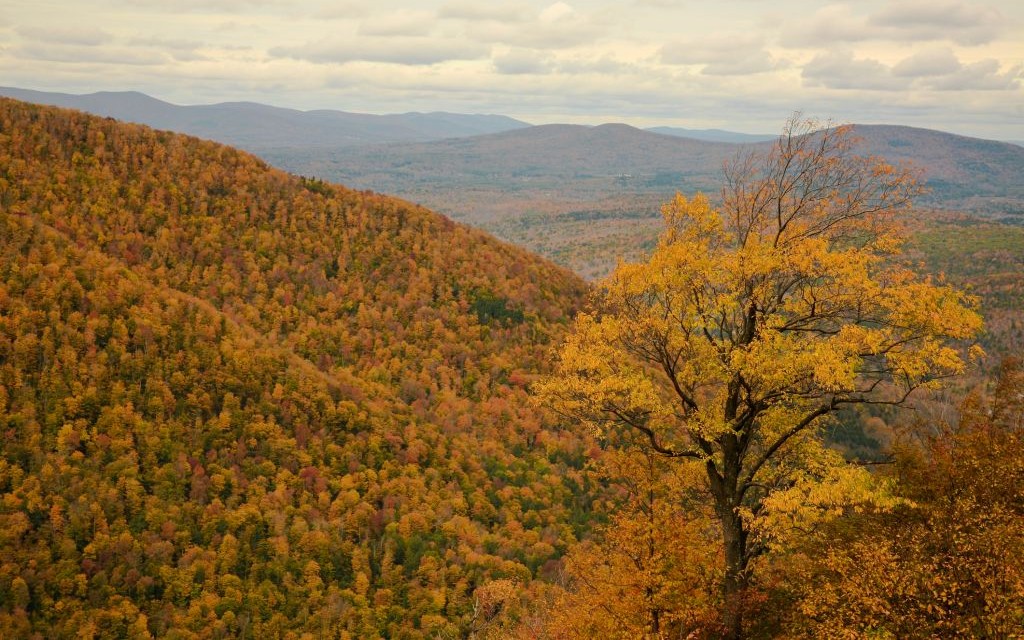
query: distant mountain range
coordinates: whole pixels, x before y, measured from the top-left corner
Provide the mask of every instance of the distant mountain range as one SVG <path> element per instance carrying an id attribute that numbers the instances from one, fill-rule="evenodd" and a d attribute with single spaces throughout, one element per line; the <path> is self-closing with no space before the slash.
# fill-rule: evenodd
<path id="1" fill-rule="evenodd" d="M 622 124 L 608 124 L 596 126 L 550 124 L 486 135 L 418 143 L 379 145 L 348 150 L 342 155 L 327 149 L 316 149 L 304 154 L 293 148 L 272 150 L 266 158 L 294 172 L 315 175 L 358 187 L 403 193 L 424 186 L 435 185 L 439 188 L 494 187 L 511 190 L 547 188 L 564 190 L 591 189 L 592 180 L 614 185 L 645 189 L 658 184 L 675 186 L 691 177 L 704 181 L 716 173 L 722 161 L 736 152 L 737 145 L 664 135 Z"/>
<path id="2" fill-rule="evenodd" d="M 588 199 L 651 194 L 663 200 L 675 191 L 718 191 L 722 165 L 747 146 L 666 135 L 618 124 L 591 127 L 572 125 L 545 125 L 487 135 L 418 143 L 381 145 L 347 150 L 343 154 L 327 149 L 277 149 L 267 153 L 268 160 L 294 172 L 419 199 L 458 218 L 474 221 L 480 213 L 478 203 L 467 209 L 448 201 L 460 199 L 459 189 L 490 189 L 520 198 L 525 192 L 550 191 L 552 198 L 579 197 Z M 1024 216 L 1024 148 L 1016 145 L 903 126 L 854 125 L 855 134 L 860 140 L 859 152 L 918 167 L 930 192 L 918 202 L 939 208 L 991 215 Z"/>
<path id="3" fill-rule="evenodd" d="M 257 152 L 267 148 L 296 146 L 326 148 L 395 142 L 414 142 L 493 133 L 531 126 L 524 122 L 500 115 L 473 115 L 441 112 L 377 115 L 330 110 L 301 111 L 248 102 L 231 102 L 209 105 L 181 106 L 162 101 L 139 92 L 100 92 L 84 95 L 44 92 L 0 86 L 0 95 L 33 103 L 64 107 L 219 141 Z"/>
<path id="4" fill-rule="evenodd" d="M 169 103 L 136 91 L 102 92 L 80 95 L 0 87 L 0 95 L 34 103 L 77 109 L 85 112 L 185 133 L 237 145 L 255 151 L 267 148 L 296 146 L 339 147 L 404 142 L 417 142 L 488 134 L 530 127 L 528 123 L 502 115 L 476 115 L 442 112 L 378 115 L 331 110 L 302 111 L 249 102 L 230 102 L 208 105 L 181 106 Z M 647 129 L 654 133 L 714 142 L 749 143 L 775 139 L 771 134 L 748 134 L 716 129 L 695 129 L 661 126 Z"/>
<path id="5" fill-rule="evenodd" d="M 528 214 L 557 212 L 586 217 L 605 214 L 657 217 L 658 206 L 675 192 L 718 191 L 722 164 L 750 145 L 763 145 L 774 136 L 666 127 L 643 130 L 623 124 L 592 126 L 558 124 L 534 126 L 505 116 L 426 113 L 375 115 L 324 110 L 300 111 L 253 103 L 177 106 L 137 92 L 103 92 L 80 96 L 0 87 L 0 94 L 31 102 L 62 106 L 216 140 L 244 148 L 291 172 L 405 197 L 518 242 L 519 238 L 499 225 Z M 925 206 L 1024 221 L 1024 148 L 1018 145 L 901 126 L 856 125 L 862 152 L 918 166 L 931 193 L 918 201 Z"/>

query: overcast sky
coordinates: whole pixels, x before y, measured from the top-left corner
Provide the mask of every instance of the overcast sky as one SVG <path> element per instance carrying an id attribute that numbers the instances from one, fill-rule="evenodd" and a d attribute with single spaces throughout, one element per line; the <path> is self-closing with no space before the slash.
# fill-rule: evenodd
<path id="1" fill-rule="evenodd" d="M 102 90 L 137 90 L 180 105 L 245 100 L 303 109 L 325 108 L 376 113 L 443 110 L 470 113 L 501 113 L 533 122 L 625 122 L 639 126 L 670 125 L 774 134 L 793 111 L 843 122 L 907 124 L 997 139 L 1024 139 L 1024 0 L 853 0 L 846 2 L 771 0 L 512 0 L 321 0 L 302 2 L 279 0 L 5 0 L 0 6 L 0 85 L 82 94 Z"/>

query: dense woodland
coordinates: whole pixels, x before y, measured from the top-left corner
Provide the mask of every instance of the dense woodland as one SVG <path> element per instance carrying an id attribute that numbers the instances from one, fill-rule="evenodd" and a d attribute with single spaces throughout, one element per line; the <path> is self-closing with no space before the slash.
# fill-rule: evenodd
<path id="1" fill-rule="evenodd" d="M 288 175 L 247 154 L 202 140 L 65 111 L 0 99 L 0 611 L 0 638 L 196 638 L 719 637 L 723 560 L 714 543 L 720 536 L 702 489 L 687 469 L 611 437 L 599 439 L 543 407 L 529 391 L 536 379 L 552 371 L 552 356 L 588 293 L 582 280 L 548 262 L 403 201 Z M 1024 625 L 1024 404 L 1024 370 L 1012 358 L 941 420 L 935 411 L 887 432 L 887 462 L 873 471 L 888 498 L 794 525 L 752 568 L 745 633 L 750 637 L 1015 637 Z"/>
<path id="2" fill-rule="evenodd" d="M 497 579 L 528 584 L 576 541 L 588 516 L 583 440 L 553 427 L 527 402 L 525 389 L 584 291 L 580 280 L 547 262 L 404 202 L 287 176 L 249 155 L 212 143 L 68 112 L 3 101 L 0 126 L 0 407 L 4 437 L 0 466 L 0 637 L 88 636 L 271 637 L 290 631 L 390 637 L 456 636 L 474 625 L 474 591 Z"/>

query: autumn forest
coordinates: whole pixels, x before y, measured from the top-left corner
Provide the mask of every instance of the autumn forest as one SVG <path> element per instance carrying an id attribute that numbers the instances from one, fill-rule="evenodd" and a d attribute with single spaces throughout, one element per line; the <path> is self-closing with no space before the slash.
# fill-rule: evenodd
<path id="1" fill-rule="evenodd" d="M 920 247 L 943 241 L 905 225 L 922 190 L 914 172 L 855 154 L 850 131 L 794 117 L 776 143 L 732 161 L 718 193 L 683 193 L 665 205 L 658 245 L 595 283 L 511 244 L 400 199 L 285 173 L 255 156 L 216 143 L 73 111 L 0 100 L 0 638 L 1016 638 L 1024 628 L 1024 368 L 1016 317 L 992 301 L 1007 288 L 968 290 L 919 257 Z M 985 327 L 989 308 L 997 308 L 998 340 Z"/>

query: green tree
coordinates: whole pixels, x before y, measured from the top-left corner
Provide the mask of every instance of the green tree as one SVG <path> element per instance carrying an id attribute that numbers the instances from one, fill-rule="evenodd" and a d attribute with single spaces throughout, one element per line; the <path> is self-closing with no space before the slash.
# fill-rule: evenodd
<path id="1" fill-rule="evenodd" d="M 701 467 L 720 528 L 725 567 L 722 582 L 722 620 L 727 638 L 744 636 L 744 599 L 751 584 L 751 560 L 768 549 L 773 529 L 808 522 L 815 503 L 833 510 L 849 494 L 863 497 L 868 475 L 851 468 L 824 446 L 819 430 L 825 418 L 844 406 L 860 404 L 901 404 L 916 389 L 962 371 L 964 358 L 946 341 L 971 338 L 982 326 L 972 300 L 951 288 L 919 277 L 898 261 L 902 237 L 895 218 L 920 190 L 912 174 L 856 154 L 848 127 L 819 129 L 815 122 L 794 117 L 768 152 L 750 154 L 729 166 L 719 209 L 700 194 L 691 200 L 678 196 L 663 208 L 667 227 L 648 262 L 622 265 L 596 288 L 590 311 L 580 314 L 560 353 L 556 372 L 535 387 L 541 401 L 600 434 L 628 435 L 658 454 Z M 826 483 L 828 491 L 815 491 L 817 483 Z"/>

